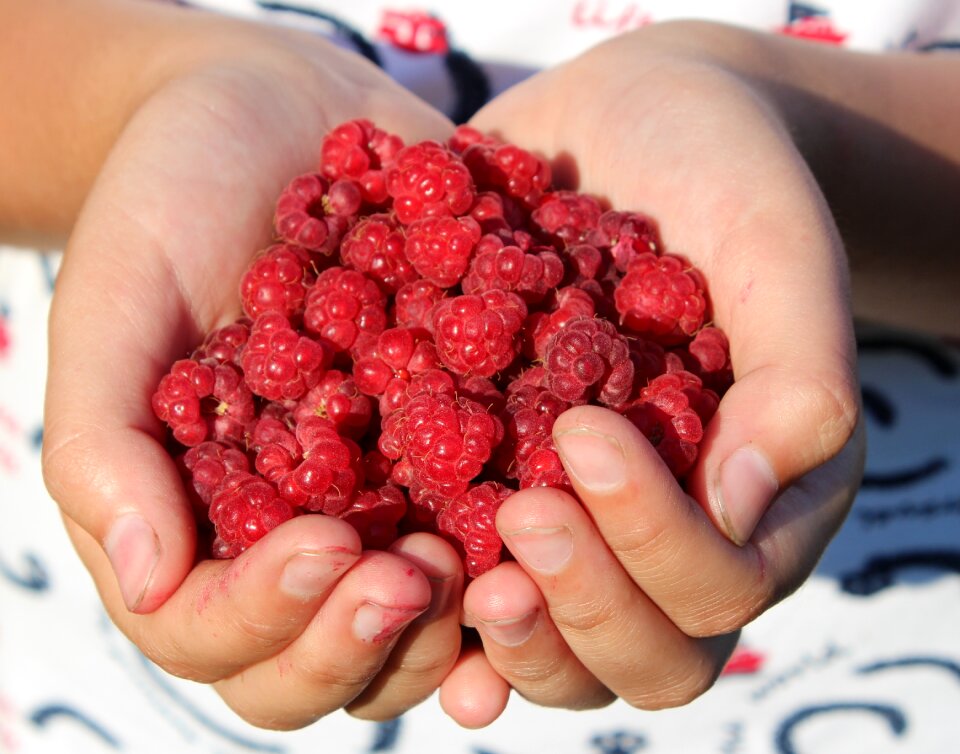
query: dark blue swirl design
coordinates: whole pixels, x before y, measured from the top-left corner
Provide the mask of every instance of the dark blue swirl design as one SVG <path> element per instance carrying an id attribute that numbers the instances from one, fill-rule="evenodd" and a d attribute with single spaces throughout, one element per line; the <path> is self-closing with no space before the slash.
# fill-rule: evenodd
<path id="1" fill-rule="evenodd" d="M 960 663 L 945 658 L 922 656 L 913 656 L 875 662 L 856 669 L 858 674 L 871 674 L 896 669 L 922 667 L 928 668 L 932 667 L 940 669 L 952 674 L 959 684 L 960 682 Z"/>
<path id="2" fill-rule="evenodd" d="M 647 740 L 643 735 L 625 730 L 617 730 L 605 733 L 598 733 L 591 738 L 590 743 L 599 754 L 635 754 L 647 746 Z"/>
<path id="3" fill-rule="evenodd" d="M 781 754 L 798 754 L 798 749 L 794 746 L 793 738 L 795 730 L 810 719 L 826 714 L 860 713 L 866 712 L 876 716 L 885 721 L 895 736 L 902 737 L 907 728 L 907 719 L 899 709 L 893 706 L 862 702 L 838 702 L 807 707 L 797 711 L 782 722 L 775 735 L 776 750 Z"/>
<path id="4" fill-rule="evenodd" d="M 268 11 L 293 13 L 321 20 L 329 24 L 337 34 L 348 40 L 360 54 L 378 67 L 383 67 L 381 58 L 374 46 L 366 39 L 362 33 L 342 20 L 330 14 L 316 9 L 283 2 L 272 2 L 265 0 L 258 0 L 257 5 L 263 9 Z"/>
<path id="5" fill-rule="evenodd" d="M 866 472 L 862 480 L 862 488 L 881 488 L 886 489 L 910 486 L 916 484 L 939 474 L 948 469 L 950 465 L 946 459 L 941 457 L 935 457 L 914 467 L 886 473 Z"/>
<path id="6" fill-rule="evenodd" d="M 897 413 L 895 405 L 883 392 L 867 384 L 861 384 L 861 394 L 864 412 L 879 425 L 885 428 L 893 427 L 897 420 Z"/>
<path id="7" fill-rule="evenodd" d="M 281 754 L 287 750 L 283 747 L 273 744 L 267 744 L 252 740 L 230 730 L 197 708 L 178 691 L 174 687 L 164 676 L 158 667 L 139 651 L 136 656 L 155 684 L 176 704 L 182 709 L 195 721 L 206 729 L 237 746 L 254 751 Z"/>
<path id="8" fill-rule="evenodd" d="M 78 724 L 98 737 L 103 743 L 112 748 L 120 750 L 122 747 L 118 739 L 103 726 L 79 710 L 71 706 L 63 704 L 47 704 L 36 709 L 29 716 L 30 722 L 39 728 L 45 728 L 52 722 L 65 719 Z"/>
<path id="9" fill-rule="evenodd" d="M 924 362 L 932 371 L 940 377 L 947 379 L 955 379 L 960 371 L 957 365 L 935 341 L 927 341 L 912 337 L 892 335 L 872 336 L 857 335 L 857 347 L 859 352 L 877 352 L 904 351 Z"/>
<path id="10" fill-rule="evenodd" d="M 40 592 L 47 591 L 50 587 L 50 581 L 47 570 L 40 559 L 33 554 L 27 553 L 21 557 L 26 568 L 19 572 L 10 567 L 0 555 L 0 575 L 13 585 L 34 592 Z"/>
<path id="11" fill-rule="evenodd" d="M 902 553 L 891 556 L 880 556 L 870 559 L 861 570 L 842 575 L 840 582 L 841 588 L 847 593 L 858 596 L 870 596 L 893 585 L 897 571 L 915 567 L 932 568 L 960 573 L 960 551 L 920 551 Z"/>
<path id="12" fill-rule="evenodd" d="M 376 725 L 374 740 L 368 752 L 376 752 L 393 751 L 396 747 L 402 724 L 402 718 L 394 718 L 396 719 L 378 723 Z"/>

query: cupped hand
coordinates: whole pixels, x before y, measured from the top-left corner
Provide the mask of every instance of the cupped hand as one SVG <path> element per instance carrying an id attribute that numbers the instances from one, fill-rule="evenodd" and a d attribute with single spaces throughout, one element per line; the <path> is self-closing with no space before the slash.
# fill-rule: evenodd
<path id="1" fill-rule="evenodd" d="M 688 258 L 707 277 L 714 323 L 728 334 L 735 380 L 709 425 L 695 469 L 682 489 L 644 437 L 623 417 L 595 406 L 573 409 L 559 419 L 553 433 L 580 501 L 556 490 L 523 490 L 503 504 L 496 523 L 517 563 L 504 564 L 474 581 L 463 596 L 466 621 L 478 627 L 491 668 L 534 703 L 577 708 L 600 705 L 618 697 L 645 709 L 689 702 L 712 685 L 734 645 L 739 629 L 803 582 L 846 515 L 862 474 L 864 439 L 860 423 L 846 258 L 829 210 L 779 111 L 763 91 L 699 50 L 682 23 L 625 35 L 515 87 L 479 112 L 472 124 L 553 159 L 561 183 L 604 198 L 616 209 L 641 211 L 656 219 L 666 251 Z M 469 682 L 465 674 L 452 676 L 441 693 L 446 708 L 456 712 L 469 694 Z"/>
<path id="2" fill-rule="evenodd" d="M 315 167 L 322 135 L 339 122 L 363 116 L 409 140 L 444 137 L 452 128 L 446 119 L 395 85 L 372 66 L 317 39 L 279 30 L 267 31 L 225 21 L 200 37 L 219 40 L 211 54 L 198 54 L 146 97 L 123 129 L 88 196 L 65 253 L 50 318 L 50 357 L 43 461 L 46 484 L 62 510 L 67 529 L 113 620 L 149 657 L 176 675 L 210 683 L 249 722 L 271 728 L 296 728 L 346 704 L 360 717 L 391 718 L 432 693 L 456 658 L 460 641 L 458 618 L 462 573 L 455 551 L 436 537 L 415 534 L 396 543 L 390 552 L 362 552 L 356 531 L 340 520 L 319 516 L 295 517 L 234 561 L 198 561 L 192 509 L 149 399 L 171 362 L 189 353 L 206 332 L 239 316 L 238 280 L 254 253 L 269 242 L 273 202 L 288 180 Z"/>

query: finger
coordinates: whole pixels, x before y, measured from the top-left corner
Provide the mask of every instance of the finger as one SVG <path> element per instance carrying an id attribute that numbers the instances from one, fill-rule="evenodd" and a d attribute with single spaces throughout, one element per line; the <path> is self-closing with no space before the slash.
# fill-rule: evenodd
<path id="1" fill-rule="evenodd" d="M 477 643 L 469 643 L 462 651 L 455 665 L 440 687 L 439 701 L 444 712 L 462 727 L 470 729 L 478 729 L 490 725 L 503 713 L 509 700 L 510 686 L 491 666 L 481 646 Z"/>
<path id="2" fill-rule="evenodd" d="M 111 567 L 101 548 L 80 526 L 67 524 L 78 550 L 100 586 L 103 602 L 115 623 L 150 659 L 171 674 L 207 683 L 230 676 L 247 667 L 278 654 L 302 633 L 344 573 L 360 558 L 360 540 L 352 526 L 331 516 L 301 516 L 279 526 L 234 560 L 209 560 L 199 563 L 172 597 L 153 613 L 140 615 L 127 611 L 118 587 L 110 579 Z"/>
<path id="3" fill-rule="evenodd" d="M 843 519 L 849 505 L 851 469 L 859 463 L 859 444 L 854 444 L 816 472 L 782 493 L 750 542 L 738 548 L 711 524 L 701 506 L 683 491 L 644 436 L 625 417 L 598 407 L 585 406 L 572 409 L 559 417 L 553 428 L 557 446 L 580 500 L 614 556 L 632 580 L 684 633 L 693 636 L 715 636 L 741 628 L 804 581 Z"/>
<path id="4" fill-rule="evenodd" d="M 459 621 L 461 596 L 463 589 L 463 571 L 460 558 L 454 549 L 440 538 L 424 533 L 415 533 L 402 538 L 389 547 L 389 551 L 413 563 L 428 579 L 431 589 L 430 607 L 404 631 L 379 674 L 346 708 L 355 717 L 374 720 L 393 719 L 427 698 L 436 691 L 455 663 L 460 652 L 461 634 Z"/>
<path id="5" fill-rule="evenodd" d="M 430 605 L 431 589 L 427 578 L 407 560 L 385 552 L 368 551 L 341 580 L 299 638 L 279 654 L 216 684 L 217 691 L 242 718 L 259 727 L 285 730 L 303 727 L 351 702 L 371 683 L 384 666 L 402 631 Z"/>
<path id="6" fill-rule="evenodd" d="M 568 494 L 548 487 L 522 490 L 505 501 L 498 512 L 497 525 L 506 545 L 541 591 L 554 624 L 580 662 L 606 687 L 633 706 L 655 709 L 686 704 L 705 692 L 715 681 L 734 646 L 736 634 L 698 640 L 685 635 L 632 581 L 593 525 L 586 511 Z"/>
<path id="7" fill-rule="evenodd" d="M 536 585 L 518 564 L 507 562 L 485 573 L 471 582 L 464 595 L 464 609 L 470 625 L 476 627 L 481 637 L 487 659 L 492 667 L 522 696 L 541 706 L 575 709 L 588 709 L 604 706 L 614 700 L 615 696 L 590 673 L 572 652 L 550 618 L 547 606 Z"/>

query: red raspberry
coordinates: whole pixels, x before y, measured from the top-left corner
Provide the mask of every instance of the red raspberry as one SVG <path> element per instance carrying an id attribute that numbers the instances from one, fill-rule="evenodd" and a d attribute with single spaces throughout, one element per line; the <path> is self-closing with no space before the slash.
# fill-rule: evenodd
<path id="1" fill-rule="evenodd" d="M 618 407 L 630 398 L 634 383 L 634 368 L 626 338 L 619 334 L 613 324 L 603 319 L 582 317 L 571 321 L 553 337 L 546 348 L 545 361 L 547 387 L 561 399 L 573 402 L 595 398 L 605 405 Z"/>
<path id="2" fill-rule="evenodd" d="M 360 392 L 353 376 L 337 370 L 329 370 L 317 385 L 304 395 L 293 409 L 293 418 L 298 424 L 310 417 L 318 417 L 329 422 L 338 434 L 355 439 L 361 438 L 369 428 L 374 408 L 369 398 Z"/>
<path id="3" fill-rule="evenodd" d="M 249 337 L 252 322 L 248 319 L 244 318 L 216 329 L 207 334 L 203 342 L 191 355 L 191 359 L 198 361 L 214 360 L 218 363 L 230 362 L 239 365 L 241 352 Z"/>
<path id="4" fill-rule="evenodd" d="M 241 359 L 245 381 L 254 393 L 270 400 L 298 399 L 319 382 L 331 361 L 331 353 L 324 345 L 297 333 L 286 318 L 276 312 L 262 314 L 254 323 L 249 340 L 243 351 Z"/>
<path id="5" fill-rule="evenodd" d="M 571 494 L 575 494 L 572 485 L 563 465 L 551 436 L 545 439 L 540 446 L 533 450 L 528 457 L 526 462 L 521 468 L 518 476 L 520 487 L 525 488 L 544 486 L 563 490 Z"/>
<path id="6" fill-rule="evenodd" d="M 341 267 L 331 267 L 321 273 L 307 294 L 304 326 L 307 331 L 319 336 L 337 352 L 348 351 L 354 344 L 361 332 L 376 336 L 386 328 L 387 321 L 385 296 L 374 281 L 357 271 Z"/>
<path id="7" fill-rule="evenodd" d="M 249 460 L 242 451 L 219 442 L 207 441 L 187 450 L 183 458 L 184 465 L 190 473 L 190 480 L 194 489 L 202 502 L 208 506 L 211 502 L 213 493 L 227 474 L 236 471 L 249 472 Z"/>
<path id="8" fill-rule="evenodd" d="M 597 279 L 603 276 L 607 271 L 608 266 L 601 252 L 594 245 L 583 243 L 577 243 L 566 247 L 564 251 L 564 257 L 567 261 L 568 271 L 574 283 Z"/>
<path id="9" fill-rule="evenodd" d="M 567 245 L 585 241 L 592 231 L 597 229 L 602 212 L 602 206 L 594 197 L 571 191 L 557 191 L 544 195 L 543 200 L 531 216 L 533 223 L 549 236 L 557 238 Z"/>
<path id="10" fill-rule="evenodd" d="M 465 568 L 467 576 L 474 578 L 491 569 L 500 562 L 503 542 L 496 528 L 495 519 L 500 506 L 513 491 L 500 483 L 488 481 L 470 488 L 466 493 L 451 500 L 437 515 L 437 524 L 440 530 L 452 535 L 463 545 L 465 556 Z"/>
<path id="11" fill-rule="evenodd" d="M 252 426 L 248 439 L 248 448 L 255 453 L 255 468 L 258 473 L 272 483 L 276 483 L 294 468 L 301 455 L 301 449 L 292 430 L 284 421 L 268 416 L 261 416 Z"/>
<path id="12" fill-rule="evenodd" d="M 506 397 L 491 379 L 475 375 L 454 375 L 455 381 L 455 390 L 454 395 L 465 397 L 482 405 L 489 412 L 496 415 L 500 415 L 506 403 Z"/>
<path id="13" fill-rule="evenodd" d="M 440 364 L 435 348 L 426 331 L 408 328 L 392 328 L 384 331 L 373 345 L 358 357 L 354 364 L 354 374 L 357 388 L 366 395 L 380 396 L 380 414 L 384 417 L 396 409 L 407 392 L 412 377 L 429 369 L 439 368 Z"/>
<path id="14" fill-rule="evenodd" d="M 505 369 L 513 362 L 519 351 L 521 343 L 520 337 L 527 309 L 522 299 L 514 293 L 491 290 L 478 295 L 458 296 L 442 300 L 433 313 L 433 327 L 438 355 L 446 367 L 459 374 L 489 377 Z"/>
<path id="15" fill-rule="evenodd" d="M 320 172 L 329 179 L 348 178 L 356 180 L 362 188 L 364 200 L 372 204 L 383 204 L 387 198 L 384 172 L 382 168 L 391 162 L 404 145 L 399 137 L 375 127 L 368 119 L 358 119 L 341 124 L 325 136 L 321 143 Z"/>
<path id="16" fill-rule="evenodd" d="M 255 417 L 255 408 L 253 394 L 245 382 L 243 374 L 239 368 L 230 362 L 214 366 L 214 387 L 211 396 L 216 402 L 205 414 L 209 417 L 210 429 L 209 435 L 213 440 L 237 444 L 242 444 L 247 426 Z"/>
<path id="17" fill-rule="evenodd" d="M 550 186 L 552 174 L 549 164 L 544 160 L 512 144 L 489 145 L 475 144 L 466 149 L 462 155 L 464 163 L 470 171 L 479 189 L 500 191 L 511 197 L 519 200 L 529 207 L 536 206 Z"/>
<path id="18" fill-rule="evenodd" d="M 545 357 L 547 346 L 557 333 L 571 321 L 584 317 L 592 318 L 596 313 L 594 299 L 586 292 L 573 286 L 557 290 L 556 307 L 552 312 L 535 312 L 530 314 L 524 325 L 524 336 L 523 349 L 526 356 L 531 359 L 541 360 Z"/>
<path id="19" fill-rule="evenodd" d="M 362 453 L 358 445 L 350 439 L 341 437 L 323 420 L 318 417 L 309 417 L 296 426 L 296 439 L 302 449 L 302 461 L 291 471 L 279 479 L 278 486 L 281 495 L 292 504 L 310 511 L 317 511 L 330 515 L 339 515 L 350 506 L 355 492 L 363 483 Z"/>
<path id="20" fill-rule="evenodd" d="M 719 400 L 713 391 L 703 388 L 700 379 L 685 370 L 658 376 L 640 391 L 640 397 L 625 409 L 624 414 L 633 422 L 655 447 L 673 475 L 679 479 L 686 475 L 694 465 L 698 454 L 698 446 L 703 436 L 703 428 L 715 412 Z"/>
<path id="21" fill-rule="evenodd" d="M 448 147 L 457 154 L 461 154 L 469 147 L 473 145 L 478 144 L 489 146 L 497 146 L 500 142 L 490 135 L 486 134 L 471 126 L 465 125 L 458 125 L 451 136 L 448 140 Z"/>
<path id="22" fill-rule="evenodd" d="M 382 214 L 374 214 L 366 217 L 356 224 L 343 240 L 341 247 L 341 257 L 345 265 L 364 273 L 377 282 L 385 293 L 394 293 L 404 285 L 417 280 L 419 276 L 404 254 L 405 237 L 402 231 L 390 215 Z"/>
<path id="23" fill-rule="evenodd" d="M 446 295 L 444 289 L 424 279 L 421 279 L 404 285 L 398 290 L 394 299 L 395 308 L 394 317 L 397 326 L 429 329 L 432 325 L 432 312 L 435 304 Z"/>
<path id="24" fill-rule="evenodd" d="M 209 511 L 209 518 L 214 525 L 219 543 L 215 553 L 219 557 L 236 557 L 272 529 L 293 517 L 294 512 L 290 505 L 279 496 L 271 484 L 263 479 L 245 471 L 234 471 L 227 474 L 212 495 Z"/>
<path id="25" fill-rule="evenodd" d="M 368 484 L 375 486 L 382 486 L 390 479 L 393 465 L 392 461 L 385 456 L 378 450 L 370 450 L 365 452 L 361 460 L 364 471 L 364 476 Z"/>
<path id="26" fill-rule="evenodd" d="M 695 374 L 703 381 L 704 385 L 722 396 L 733 382 L 733 373 L 730 359 L 728 339 L 720 329 L 709 326 L 701 329 L 687 346 L 685 350 L 681 349 L 679 353 L 687 369 Z"/>
<path id="27" fill-rule="evenodd" d="M 707 307 L 704 290 L 705 286 L 700 273 L 679 257 L 668 255 L 658 257 L 652 253 L 643 253 L 634 258 L 615 291 L 615 302 L 623 325 L 631 330 L 652 337 L 666 346 L 687 341 L 703 324 Z"/>
<path id="28" fill-rule="evenodd" d="M 496 244 L 490 244 L 481 252 L 479 247 L 470 264 L 469 271 L 462 281 L 463 293 L 474 294 L 495 289 L 515 292 L 529 304 L 540 302 L 562 281 L 565 272 L 563 262 L 557 254 L 547 250 L 528 254 L 516 246 L 503 246 L 499 239 L 500 248 L 496 248 Z"/>
<path id="29" fill-rule="evenodd" d="M 457 284 L 467 270 L 471 255 L 481 236 L 480 225 L 472 217 L 429 217 L 411 223 L 408 228 L 404 252 L 418 273 L 431 282 L 442 288 L 448 288 Z"/>
<path id="30" fill-rule="evenodd" d="M 386 484 L 375 489 L 367 489 L 358 494 L 349 507 L 339 517 L 351 524 L 358 531 L 364 549 L 385 549 L 397 539 L 399 522 L 405 515 L 407 508 L 407 498 L 400 488 L 392 484 Z"/>
<path id="31" fill-rule="evenodd" d="M 497 451 L 497 464 L 502 473 L 510 478 L 523 480 L 527 473 L 527 466 L 533 453 L 544 448 L 555 451 L 552 440 L 552 430 L 557 417 L 570 407 L 571 403 L 556 396 L 546 388 L 531 384 L 524 384 L 518 380 L 508 386 L 508 394 L 504 412 L 504 439 Z"/>
<path id="32" fill-rule="evenodd" d="M 276 205 L 274 224 L 278 236 L 288 243 L 302 246 L 312 251 L 328 253 L 332 250 L 331 242 L 337 243 L 346 229 L 346 217 L 359 210 L 359 202 L 353 202 L 360 197 L 350 195 L 350 189 L 346 189 L 347 196 L 334 194 L 340 201 L 332 200 L 328 193 L 331 187 L 320 175 L 311 173 L 295 177 L 282 191 Z"/>
<path id="33" fill-rule="evenodd" d="M 157 389 L 152 398 L 152 406 L 157 417 L 168 424 L 176 440 L 186 446 L 196 446 L 208 438 L 208 425 L 201 409 L 201 399 L 213 394 L 215 383 L 214 370 L 211 366 L 187 359 L 175 361 L 170 372 L 161 379 Z"/>
<path id="34" fill-rule="evenodd" d="M 503 439 L 503 426 L 500 420 L 486 411 L 482 405 L 465 398 L 455 398 L 449 395 L 421 393 L 413 397 L 403 406 L 386 417 L 378 445 L 384 455 L 392 459 L 402 459 L 410 464 L 415 483 L 453 496 L 466 490 L 468 483 L 479 475 L 497 445 Z"/>
<path id="35" fill-rule="evenodd" d="M 414 145 L 405 147 L 398 152 L 393 163 L 387 172 L 386 181 L 387 191 L 394 201 L 393 208 L 401 223 L 409 224 L 423 217 L 461 215 L 468 211 L 474 201 L 475 187 L 469 171 L 458 156 L 436 141 L 424 141 Z"/>
<path id="36" fill-rule="evenodd" d="M 634 212 L 623 212 L 611 210 L 604 213 L 599 220 L 597 230 L 589 235 L 589 242 L 601 248 L 608 249 L 617 271 L 624 272 L 635 257 L 644 253 L 657 253 L 661 246 L 655 224 L 648 216 Z"/>

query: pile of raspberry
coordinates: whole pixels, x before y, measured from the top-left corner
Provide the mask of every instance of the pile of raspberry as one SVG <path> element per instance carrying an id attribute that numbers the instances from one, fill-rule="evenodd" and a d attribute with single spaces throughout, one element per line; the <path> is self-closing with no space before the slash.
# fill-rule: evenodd
<path id="1" fill-rule="evenodd" d="M 366 548 L 385 548 L 405 532 L 429 530 L 447 538 L 462 552 L 467 575 L 475 577 L 499 563 L 503 549 L 494 522 L 499 505 L 512 491 L 537 485 L 572 490 L 551 436 L 554 420 L 573 405 L 598 404 L 622 413 L 649 439 L 673 474 L 682 481 L 695 462 L 705 426 L 732 380 L 727 339 L 712 326 L 704 278 L 687 260 L 665 252 L 654 223 L 644 214 L 606 209 L 596 197 L 552 187 L 550 166 L 542 157 L 467 127 L 459 127 L 447 143 L 428 141 L 408 145 L 364 119 L 335 127 L 321 142 L 318 170 L 291 180 L 275 203 L 275 242 L 255 257 L 238 286 L 245 317 L 212 331 L 189 356 L 174 363 L 153 395 L 153 411 L 169 426 L 171 452 L 178 460 L 213 557 L 233 558 L 286 519 L 311 514 L 338 516 L 354 525 Z"/>

